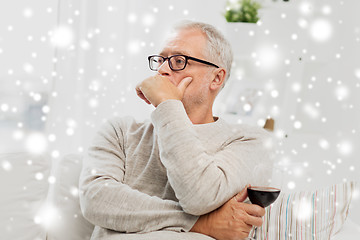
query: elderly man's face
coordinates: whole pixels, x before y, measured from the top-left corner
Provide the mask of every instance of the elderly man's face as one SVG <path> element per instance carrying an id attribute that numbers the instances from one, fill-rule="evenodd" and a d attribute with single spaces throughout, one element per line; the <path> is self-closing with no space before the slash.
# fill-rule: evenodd
<path id="1" fill-rule="evenodd" d="M 185 69 L 180 71 L 172 71 L 169 67 L 168 62 L 162 65 L 158 71 L 162 76 L 166 76 L 176 87 L 184 77 L 192 77 L 192 81 L 185 92 L 183 102 L 185 107 L 191 105 L 205 102 L 209 92 L 209 86 L 211 82 L 211 72 L 215 68 L 195 61 L 189 60 Z M 178 54 L 181 54 L 205 60 L 209 61 L 204 54 L 207 43 L 206 35 L 198 30 L 186 29 L 188 30 L 182 30 L 178 32 L 169 40 L 160 54 L 162 56 L 167 57 Z"/>

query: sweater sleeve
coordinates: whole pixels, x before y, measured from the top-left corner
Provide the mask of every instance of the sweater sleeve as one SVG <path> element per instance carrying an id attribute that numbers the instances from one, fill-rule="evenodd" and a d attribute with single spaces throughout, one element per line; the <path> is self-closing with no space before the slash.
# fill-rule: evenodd
<path id="1" fill-rule="evenodd" d="M 228 142 L 224 142 L 220 149 L 214 154 L 210 154 L 200 140 L 181 102 L 174 100 L 169 100 L 160 104 L 152 114 L 152 119 L 158 138 L 161 161 L 166 168 L 169 181 L 179 201 L 185 212 L 195 215 L 203 215 L 219 207 L 243 188 L 246 184 L 254 182 L 255 179 L 256 184 L 267 184 L 266 181 L 256 181 L 256 179 L 266 179 L 270 178 L 272 161 L 270 159 L 269 149 L 266 145 L 268 137 L 265 130 L 255 128 L 243 135 L 232 136 Z M 261 172 L 262 176 L 256 174 Z"/>
<path id="2" fill-rule="evenodd" d="M 158 197 L 148 195 L 134 189 L 123 183 L 125 168 L 125 158 L 123 133 L 109 121 L 97 134 L 86 158 L 84 159 L 82 172 L 80 178 L 80 204 L 84 217 L 90 222 L 101 227 L 121 232 L 130 233 L 141 233 L 164 229 L 176 231 L 189 231 L 198 219 L 198 217 L 185 213 L 177 201 L 165 200 Z"/>

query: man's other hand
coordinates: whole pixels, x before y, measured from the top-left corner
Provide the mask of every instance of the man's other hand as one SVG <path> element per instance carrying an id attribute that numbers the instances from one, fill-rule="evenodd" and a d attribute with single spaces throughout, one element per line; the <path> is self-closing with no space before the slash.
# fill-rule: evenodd
<path id="1" fill-rule="evenodd" d="M 161 103 L 169 99 L 182 100 L 185 91 L 188 86 L 193 79 L 190 77 L 185 77 L 176 87 L 167 77 L 156 75 L 146 79 L 136 86 L 136 91 L 138 96 L 146 102 L 146 103 L 154 105 L 156 107 Z"/>
<path id="2" fill-rule="evenodd" d="M 249 234 L 253 225 L 258 226 L 262 226 L 262 218 L 265 214 L 265 209 L 255 204 L 242 203 L 247 197 L 247 186 L 242 191 L 232 198 L 221 207 L 205 215 L 201 216 L 190 231 L 204 234 L 212 237 L 218 240 L 238 240 L 245 239 Z"/>

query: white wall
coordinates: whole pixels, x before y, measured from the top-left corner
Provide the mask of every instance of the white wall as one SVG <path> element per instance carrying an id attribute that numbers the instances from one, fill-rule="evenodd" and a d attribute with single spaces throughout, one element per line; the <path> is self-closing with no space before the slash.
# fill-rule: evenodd
<path id="1" fill-rule="evenodd" d="M 46 102 L 52 86 L 52 73 L 54 66 L 52 61 L 55 50 L 49 42 L 49 37 L 48 32 L 52 30 L 56 25 L 58 9 L 57 1 L 53 0 L 42 2 L 34 0 L 25 1 L 19 0 L 8 2 L 1 2 L 0 5 L 0 136 L 0 151 L 21 148 L 28 128 L 39 130 L 43 130 L 45 122 L 40 119 L 42 115 L 41 106 Z M 36 116 L 36 119 L 29 117 Z"/>

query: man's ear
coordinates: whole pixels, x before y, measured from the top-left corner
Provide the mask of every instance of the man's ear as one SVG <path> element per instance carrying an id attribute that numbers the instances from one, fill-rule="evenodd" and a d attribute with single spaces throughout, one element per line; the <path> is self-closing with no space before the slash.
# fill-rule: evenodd
<path id="1" fill-rule="evenodd" d="M 214 71 L 216 71 L 213 79 L 211 83 L 210 88 L 212 90 L 219 90 L 221 89 L 223 84 L 225 80 L 226 74 L 226 70 L 223 68 L 219 68 Z"/>

